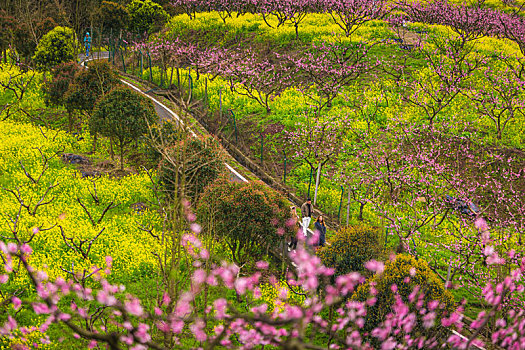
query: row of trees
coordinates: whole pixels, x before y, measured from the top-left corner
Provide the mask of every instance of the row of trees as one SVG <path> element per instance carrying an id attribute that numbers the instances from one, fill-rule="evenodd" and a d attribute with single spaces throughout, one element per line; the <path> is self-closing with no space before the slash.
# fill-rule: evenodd
<path id="1" fill-rule="evenodd" d="M 75 62 L 65 62 L 54 67 L 51 72 L 52 79 L 46 82 L 43 88 L 46 104 L 63 107 L 66 111 L 68 118 L 68 126 L 70 133 L 76 125 L 77 131 L 81 131 L 83 122 L 88 125 L 91 132 L 94 136 L 94 149 L 96 148 L 97 134 L 110 138 L 111 146 L 114 142 L 119 146 L 121 170 L 123 170 L 125 146 L 148 133 L 149 127 L 156 121 L 157 117 L 152 102 L 127 88 L 121 86 L 118 76 L 107 62 L 95 62 L 86 70 Z"/>
<path id="2" fill-rule="evenodd" d="M 217 11 L 224 22 L 234 14 L 254 13 L 262 15 L 264 20 L 268 26 L 273 27 L 270 17 L 274 19 L 277 27 L 284 25 L 292 25 L 295 29 L 297 39 L 299 35 L 299 26 L 309 13 L 330 13 L 336 24 L 342 28 L 347 36 L 351 35 L 361 24 L 371 20 L 384 18 L 391 10 L 385 1 L 379 0 L 375 1 L 361 0 L 344 1 L 324 0 L 281 1 L 273 0 L 253 0 L 240 2 L 229 0 L 204 1 L 200 0 L 175 0 L 170 3 L 188 14 L 191 19 L 195 17 L 196 12 L 207 11 Z"/>
<path id="3" fill-rule="evenodd" d="M 295 131 L 288 131 L 290 156 L 301 162 L 305 160 L 316 175 L 316 190 L 321 170 L 327 162 L 335 162 L 342 154 L 350 123 L 361 117 L 366 117 L 369 132 L 372 124 L 378 124 L 375 116 L 396 99 L 420 111 L 429 129 L 446 125 L 445 116 L 453 112 L 457 103 L 468 105 L 483 119 L 493 124 L 496 138 L 502 139 L 507 126 L 523 118 L 525 109 L 522 86 L 525 82 L 523 75 L 523 60 L 497 55 L 489 59 L 477 53 L 471 44 L 458 47 L 456 38 L 443 39 L 429 38 L 431 42 L 440 45 L 437 50 L 422 46 L 417 53 L 423 56 L 426 69 L 411 72 L 408 67 L 379 61 L 370 54 L 375 44 L 346 44 L 335 42 L 314 44 L 304 52 L 290 54 L 271 54 L 263 57 L 251 49 L 237 47 L 229 48 L 213 47 L 202 49 L 179 39 L 156 41 L 140 46 L 142 50 L 150 50 L 154 59 L 161 61 L 165 66 L 192 67 L 199 73 L 207 73 L 209 77 L 219 76 L 226 79 L 231 90 L 255 100 L 270 113 L 273 99 L 289 88 L 295 88 L 304 95 L 304 99 L 314 112 L 314 118 L 306 117 L 307 122 L 299 123 Z M 330 121 L 323 121 L 324 116 L 334 100 L 361 79 L 374 77 L 376 73 L 388 75 L 393 83 L 393 88 L 379 87 L 382 93 L 366 107 L 362 102 L 368 100 L 370 96 L 346 97 L 356 116 L 341 116 Z"/>
<path id="4" fill-rule="evenodd" d="M 212 1 L 194 0 L 174 0 L 171 4 L 187 13 L 191 19 L 195 17 L 196 12 L 209 11 L 217 11 L 224 22 L 234 14 L 254 13 L 261 14 L 268 25 L 272 26 L 267 18 L 274 18 L 279 26 L 287 24 L 294 26 L 298 38 L 298 28 L 308 13 L 327 13 L 331 15 L 334 21 L 344 32 L 347 37 L 355 32 L 360 26 L 368 21 L 388 18 L 395 18 L 401 22 L 418 22 L 451 26 L 453 30 L 457 31 L 465 42 L 486 35 L 493 35 L 516 41 L 522 49 L 525 37 L 522 35 L 525 24 L 523 17 L 519 14 L 522 8 L 509 6 L 510 13 L 502 12 L 489 8 L 482 1 L 472 5 L 464 4 L 453 4 L 443 0 L 413 3 L 404 1 L 393 4 L 382 0 L 313 0 L 291 1 L 269 0 L 253 0 L 240 2 L 231 0 L 216 0 Z"/>
<path id="5" fill-rule="evenodd" d="M 437 265 L 445 269 L 438 255 L 445 250 L 451 251 L 459 264 L 453 268 L 449 277 L 463 275 L 465 284 L 472 293 L 481 292 L 480 286 L 498 276 L 490 275 L 481 276 L 486 265 L 485 247 L 491 243 L 501 255 L 507 251 L 506 242 L 514 242 L 517 256 L 523 254 L 521 234 L 524 222 L 522 215 L 523 197 L 517 194 L 516 189 L 525 187 L 525 174 L 522 170 L 523 161 L 521 157 L 503 153 L 497 149 L 484 149 L 467 138 L 460 137 L 444 130 L 428 130 L 400 124 L 389 130 L 382 137 L 347 153 L 345 159 L 351 160 L 355 167 L 348 167 L 342 180 L 348 186 L 353 198 L 361 207 L 369 206 L 383 218 L 390 233 L 397 235 L 403 245 L 402 249 L 414 252 L 415 248 L 413 238 L 417 236 L 419 242 L 432 242 L 431 255 L 436 254 Z M 436 243 L 435 235 L 454 238 L 450 241 Z M 464 249 L 465 242 L 471 245 L 470 249 Z M 425 232 L 432 232 L 432 237 L 426 237 Z M 491 229 L 485 224 L 484 220 L 489 221 Z"/>

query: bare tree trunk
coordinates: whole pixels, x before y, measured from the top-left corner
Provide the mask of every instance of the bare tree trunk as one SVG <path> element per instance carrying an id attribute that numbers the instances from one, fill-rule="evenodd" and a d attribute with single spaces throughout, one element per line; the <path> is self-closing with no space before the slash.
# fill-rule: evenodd
<path id="1" fill-rule="evenodd" d="M 450 281 L 451 273 L 452 257 L 450 257 L 449 262 L 447 273 L 447 275 L 445 283 L 445 289 L 448 289 L 448 286 Z"/>
<path id="2" fill-rule="evenodd" d="M 358 216 L 359 221 L 363 221 L 363 211 L 365 204 L 366 206 L 366 201 L 364 204 L 363 202 L 359 202 L 360 206 L 359 211 L 359 218 Z"/>
<path id="3" fill-rule="evenodd" d="M 97 134 L 96 132 L 93 136 L 93 153 L 97 152 L 96 151 L 97 145 Z"/>
<path id="4" fill-rule="evenodd" d="M 114 160 L 114 156 L 113 143 L 113 139 L 114 138 L 110 137 L 110 154 L 112 161 Z"/>
<path id="5" fill-rule="evenodd" d="M 121 170 L 123 170 L 123 159 L 124 147 L 123 143 L 120 143 L 120 158 L 121 158 L 120 160 Z"/>
<path id="6" fill-rule="evenodd" d="M 68 132 L 70 133 L 72 132 L 73 124 L 73 118 L 71 110 L 67 109 L 68 121 Z"/>
<path id="7" fill-rule="evenodd" d="M 314 197 L 314 206 L 316 203 L 317 198 L 319 183 L 320 179 L 321 167 L 321 163 L 319 163 L 316 177 L 316 181 Z"/>
<path id="8" fill-rule="evenodd" d="M 346 219 L 346 223 L 347 227 L 349 225 L 350 215 L 350 209 L 351 195 L 351 191 L 349 188 L 348 192 L 347 207 Z"/>
<path id="9" fill-rule="evenodd" d="M 171 70 L 169 84 L 168 89 L 171 89 L 171 87 L 173 79 L 173 73 L 175 64 L 174 63 L 172 67 L 171 68 Z"/>

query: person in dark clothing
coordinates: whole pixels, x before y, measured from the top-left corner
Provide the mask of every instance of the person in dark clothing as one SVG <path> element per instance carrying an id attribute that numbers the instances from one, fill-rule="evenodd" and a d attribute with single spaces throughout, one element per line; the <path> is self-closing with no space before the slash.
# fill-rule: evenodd
<path id="1" fill-rule="evenodd" d="M 318 245 L 322 247 L 325 245 L 326 241 L 326 227 L 324 222 L 324 218 L 321 214 L 317 219 L 314 225 L 315 226 L 315 230 L 319 232 L 319 241 Z"/>
<path id="2" fill-rule="evenodd" d="M 293 206 L 289 209 L 291 209 L 291 218 L 296 220 L 294 227 L 294 229 L 292 233 L 291 240 L 288 244 L 288 251 L 295 250 L 297 247 L 298 240 L 297 238 L 297 234 L 299 230 L 299 218 L 296 212 L 296 208 L 297 207 Z"/>

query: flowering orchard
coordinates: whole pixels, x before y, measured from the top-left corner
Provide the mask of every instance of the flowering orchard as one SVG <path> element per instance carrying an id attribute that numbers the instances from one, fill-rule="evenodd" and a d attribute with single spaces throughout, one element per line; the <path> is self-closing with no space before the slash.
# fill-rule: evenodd
<path id="1" fill-rule="evenodd" d="M 296 195 L 312 197 L 316 207 L 328 213 L 332 223 L 349 226 L 327 236 L 327 245 L 314 253 L 308 246 L 314 241 L 300 243 L 290 254 L 285 247 L 296 226 L 285 200 L 260 183 L 229 183 L 224 178 L 192 194 L 189 204 L 185 185 L 192 182 L 190 167 L 206 168 L 188 147 L 181 128 L 165 138 L 178 143 L 176 148 L 153 144 L 155 155 L 174 171 L 170 176 L 170 196 L 165 195 L 151 170 L 123 177 L 79 178 L 79 172 L 58 158 L 70 152 L 87 153 L 91 136 L 79 141 L 73 135 L 9 121 L 1 121 L 0 210 L 6 221 L 0 232 L 0 309 L 0 346 L 33 346 L 124 349 L 229 348 L 340 349 L 525 348 L 524 244 L 525 172 L 524 56 L 525 23 L 518 3 L 490 1 L 465 5 L 444 1 L 290 0 L 173 0 L 174 15 L 161 32 L 133 44 L 127 55 L 121 52 L 122 65 L 150 80 L 216 133 L 229 149 L 245 150 L 252 167 L 281 180 Z M 32 114 L 28 97 L 42 108 L 38 83 L 30 82 L 31 72 L 0 72 L 3 108 L 19 120 Z"/>
<path id="2" fill-rule="evenodd" d="M 0 126 L 0 174 L 0 210 L 2 217 L 0 232 L 2 244 L 18 244 L 29 242 L 35 251 L 29 260 L 35 269 L 41 270 L 53 280 L 76 280 L 87 288 L 93 285 L 92 276 L 98 270 L 107 278 L 127 284 L 131 290 L 138 290 L 132 282 L 138 280 L 154 285 L 153 277 L 157 275 L 158 266 L 154 256 L 150 252 L 158 245 L 149 234 L 139 229 L 139 224 L 151 226 L 154 233 L 160 226 L 161 220 L 157 213 L 150 210 L 136 211 L 134 204 L 148 201 L 153 195 L 148 188 L 152 181 L 146 173 L 133 175 L 118 179 L 107 176 L 95 177 L 85 177 L 72 165 L 66 165 L 61 157 L 62 152 L 84 153 L 90 149 L 91 138 L 86 135 L 84 140 L 78 141 L 76 137 L 62 132 L 20 123 L 1 121 Z M 3 310 L 14 296 L 29 300 L 34 292 L 31 281 L 18 264 L 11 268 L 2 267 L 2 275 L 10 270 L 9 282 L 3 283 L 0 289 L 0 304 Z M 22 324 L 28 327 L 21 333 L 13 333 L 16 339 L 0 338 L 0 347 L 26 343 L 24 339 L 40 344 L 45 330 L 38 328 L 45 320 L 42 316 L 21 311 Z M 99 269 L 112 263 L 111 277 Z M 55 329 L 49 334 L 56 335 L 59 329 Z M 1 253 L 2 261 L 6 262 L 5 255 Z"/>
<path id="3" fill-rule="evenodd" d="M 523 91 L 523 33 L 525 26 L 520 8 L 510 3 L 459 4 L 443 1 L 414 2 L 350 1 L 309 1 L 289 3 L 285 1 L 209 2 L 180 0 L 172 3 L 185 13 L 172 18 L 165 32 L 140 45 L 141 50 L 154 53 L 171 42 L 176 47 L 153 60 L 167 62 L 166 71 L 176 72 L 179 79 L 171 81 L 185 102 L 202 98 L 203 105 L 187 103 L 199 118 L 225 132 L 219 136 L 247 144 L 248 155 L 277 177 L 288 179 L 287 184 L 300 195 L 314 197 L 318 207 L 343 223 L 352 224 L 363 221 L 382 229 L 385 247 L 426 259 L 431 269 L 452 292 L 458 302 L 465 296 L 469 302 L 465 312 L 472 317 L 487 306 L 482 300 L 485 284 L 498 284 L 522 260 L 523 209 L 525 182 Z M 505 302 L 502 310 L 522 309 L 524 299 L 512 297 Z M 234 119 L 224 117 L 229 109 L 234 112 Z"/>
<path id="4" fill-rule="evenodd" d="M 288 173 L 289 184 L 303 195 L 314 181 L 318 189 L 321 208 L 331 214 L 341 213 L 341 196 L 352 192 L 345 178 L 336 174 L 348 172 L 343 164 L 355 164 L 356 160 L 351 151 L 357 145 L 384 132 L 386 126 L 396 118 L 423 127 L 442 129 L 451 128 L 480 144 L 497 144 L 504 148 L 521 148 L 524 142 L 523 137 L 524 114 L 521 69 L 523 65 L 517 28 L 513 35 L 505 32 L 502 22 L 509 15 L 512 19 L 504 23 L 520 23 L 518 17 L 490 8 L 479 8 L 440 2 L 388 5 L 377 2 L 376 6 L 383 8 L 381 15 L 364 15 L 356 23 L 350 36 L 344 35 L 332 16 L 337 14 L 336 5 L 312 1 L 307 7 L 303 33 L 296 41 L 290 39 L 287 24 L 276 25 L 276 16 L 266 17 L 267 25 L 256 1 L 243 9 L 233 9 L 234 16 L 218 22 L 217 12 L 201 12 L 215 9 L 213 4 L 207 7 L 197 2 L 179 2 L 180 7 L 192 4 L 195 13 L 190 18 L 185 15 L 175 16 L 167 26 L 171 30 L 142 45 L 143 50 L 156 51 L 161 40 L 179 45 L 176 50 L 166 51 L 169 72 L 177 72 L 178 79 L 171 79 L 182 93 L 191 90 L 193 98 L 202 98 L 205 105 L 205 121 L 237 134 L 254 123 L 259 125 L 259 132 L 266 133 L 266 128 L 275 125 L 284 130 L 274 135 L 264 147 L 268 154 L 263 166 L 277 177 L 284 177 L 292 157 L 292 174 Z M 316 178 L 318 165 L 313 167 L 298 156 L 297 142 L 283 143 L 283 133 L 299 133 L 324 120 L 351 120 L 345 138 L 349 151 L 331 159 L 335 171 L 323 166 L 320 183 Z M 259 158 L 259 149 L 253 135 L 258 133 L 250 131 L 242 141 L 248 145 L 252 158 Z M 225 115 L 227 110 L 234 110 L 236 126 L 229 120 L 212 119 L 218 114 Z M 362 205 L 345 197 L 345 204 L 350 203 L 353 211 L 361 211 Z M 356 2 L 342 2 L 348 7 L 363 8 Z"/>

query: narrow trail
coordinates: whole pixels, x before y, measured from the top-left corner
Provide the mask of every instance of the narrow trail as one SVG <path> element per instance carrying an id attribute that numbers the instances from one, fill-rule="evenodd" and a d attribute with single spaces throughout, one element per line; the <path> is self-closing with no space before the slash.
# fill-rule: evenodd
<path id="1" fill-rule="evenodd" d="M 146 93 L 136 86 L 123 79 L 119 79 L 122 83 L 152 100 L 156 112 L 160 120 L 166 120 L 171 119 L 184 126 L 184 123 L 178 115 L 161 102 L 155 98 Z M 94 52 L 87 60 L 84 54 L 78 56 L 82 66 L 84 66 L 84 63 L 91 60 L 100 59 L 109 59 L 109 52 Z M 232 167 L 232 166 L 225 162 L 225 165 L 230 172 L 231 176 L 230 177 L 232 181 L 239 182 L 250 182 Z M 188 128 L 192 136 L 197 137 L 196 133 L 192 130 Z"/>
<path id="2" fill-rule="evenodd" d="M 123 79 L 120 79 L 121 82 L 132 89 L 140 93 L 150 99 L 153 103 L 160 120 L 174 120 L 179 124 L 184 125 L 183 121 L 177 114 L 164 104 L 154 97 L 144 92 L 138 87 Z M 290 266 L 295 266 L 295 265 L 286 252 L 286 250 L 282 243 L 269 247 L 269 251 L 275 256 L 286 263 Z M 97 59 L 109 59 L 109 52 L 96 52 L 86 59 L 84 54 L 78 56 L 81 65 L 84 66 L 85 62 Z M 230 174 L 230 180 L 234 182 L 250 182 L 229 164 L 226 162 L 224 163 Z M 306 240 L 309 240 L 314 234 L 313 230 L 308 229 L 308 234 Z M 192 136 L 196 137 L 197 135 L 194 131 L 188 128 L 189 131 Z M 250 172 L 255 177 L 259 178 L 254 174 Z M 227 154 L 232 158 L 232 155 Z M 245 171 L 249 172 L 246 168 Z"/>

